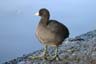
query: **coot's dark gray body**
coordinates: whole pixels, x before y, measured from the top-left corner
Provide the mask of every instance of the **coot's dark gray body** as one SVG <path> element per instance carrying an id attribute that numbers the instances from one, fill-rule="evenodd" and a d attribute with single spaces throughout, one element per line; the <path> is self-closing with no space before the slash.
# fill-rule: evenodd
<path id="1" fill-rule="evenodd" d="M 69 36 L 69 32 L 66 26 L 55 20 L 49 20 L 49 17 L 50 15 L 48 11 L 49 10 L 43 9 L 42 8 L 39 12 L 39 16 L 42 16 L 41 17 L 41 19 L 38 25 L 36 32 L 36 34 L 38 38 L 41 42 L 42 43 L 46 45 L 58 46 L 58 45 L 62 44 L 62 43 L 64 40 L 65 39 Z M 41 14 L 41 15 L 40 15 L 40 14 Z"/>
<path id="2" fill-rule="evenodd" d="M 67 27 L 60 23 L 55 20 L 48 20 L 48 23 L 45 25 L 44 25 L 40 23 L 39 24 L 37 28 L 36 34 L 39 39 L 41 42 L 42 43 L 46 45 L 58 46 L 58 45 L 62 44 L 62 43 L 64 40 L 65 39 L 69 36 L 69 32 L 67 28 Z M 42 22 L 42 21 L 43 20 L 39 21 Z"/>

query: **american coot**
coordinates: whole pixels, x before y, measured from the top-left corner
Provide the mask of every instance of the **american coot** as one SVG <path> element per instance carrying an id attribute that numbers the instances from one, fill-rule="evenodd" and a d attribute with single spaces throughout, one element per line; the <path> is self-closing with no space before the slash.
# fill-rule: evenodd
<path id="1" fill-rule="evenodd" d="M 68 37 L 69 37 L 69 31 L 67 27 L 59 22 L 55 20 L 49 20 L 50 16 L 50 14 L 48 10 L 44 8 L 43 8 L 39 10 L 39 13 L 37 13 L 34 15 L 41 16 L 41 19 L 37 27 L 36 31 L 36 35 L 39 40 L 43 45 L 44 43 L 45 48 L 44 49 L 44 55 L 42 55 L 46 58 L 47 58 L 46 54 L 47 56 L 47 46 L 56 46 L 56 49 L 54 58 L 57 59 L 58 59 L 58 46 L 61 45 L 64 40 Z"/>

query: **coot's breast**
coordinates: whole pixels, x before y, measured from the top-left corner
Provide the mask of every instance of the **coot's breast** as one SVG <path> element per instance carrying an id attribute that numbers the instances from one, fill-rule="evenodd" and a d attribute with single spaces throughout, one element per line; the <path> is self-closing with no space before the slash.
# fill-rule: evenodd
<path id="1" fill-rule="evenodd" d="M 55 37 L 55 34 L 53 33 L 48 29 L 47 28 L 47 27 L 42 25 L 38 25 L 36 32 L 36 34 L 37 38 L 42 42 L 40 43 L 47 44 L 48 44 L 49 41 L 53 41 Z"/>

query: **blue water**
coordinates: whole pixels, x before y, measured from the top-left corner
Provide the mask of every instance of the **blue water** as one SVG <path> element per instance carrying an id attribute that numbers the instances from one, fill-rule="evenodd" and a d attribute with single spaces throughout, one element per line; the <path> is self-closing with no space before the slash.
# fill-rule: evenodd
<path id="1" fill-rule="evenodd" d="M 57 0 L 38 0 L 0 0 L 0 63 L 15 58 L 19 56 L 22 56 L 23 54 L 27 54 L 39 49 L 41 49 L 43 47 L 42 44 L 40 44 L 35 35 L 35 30 L 38 23 L 40 19 L 40 17 L 38 17 L 34 16 L 34 13 L 38 11 L 41 8 L 46 8 L 50 10 L 51 16 L 51 20 L 52 18 L 57 20 L 64 24 L 69 28 L 70 32 L 70 37 L 73 37 L 80 34 L 88 32 L 88 31 L 96 29 L 96 0 Z"/>

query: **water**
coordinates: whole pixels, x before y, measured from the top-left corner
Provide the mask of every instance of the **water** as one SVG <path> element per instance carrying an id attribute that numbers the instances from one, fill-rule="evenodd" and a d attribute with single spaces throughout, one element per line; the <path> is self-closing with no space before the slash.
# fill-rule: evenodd
<path id="1" fill-rule="evenodd" d="M 35 35 L 35 30 L 38 23 L 40 19 L 40 17 L 38 17 L 34 16 L 34 13 L 38 11 L 41 8 L 45 8 L 49 9 L 51 14 L 51 18 L 53 18 L 60 21 L 60 22 L 64 24 L 69 28 L 70 32 L 70 37 L 73 37 L 80 34 L 88 32 L 88 31 L 96 29 L 96 1 L 94 0 L 76 0 L 69 0 L 65 1 L 59 0 L 58 1 L 54 0 L 47 0 L 49 1 L 43 0 L 11 0 L 0 0 L 0 63 L 4 62 L 17 57 L 20 56 L 24 55 L 22 54 L 27 54 L 39 49 L 41 49 L 43 46 L 40 44 Z"/>

